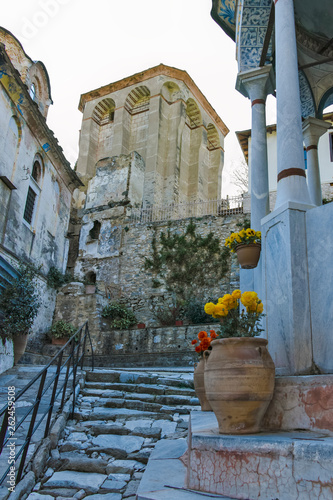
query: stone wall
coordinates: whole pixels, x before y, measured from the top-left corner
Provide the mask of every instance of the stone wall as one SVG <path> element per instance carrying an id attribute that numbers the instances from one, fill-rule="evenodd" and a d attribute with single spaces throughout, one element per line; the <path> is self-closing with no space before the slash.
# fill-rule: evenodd
<path id="1" fill-rule="evenodd" d="M 194 338 L 203 325 L 191 326 L 187 324 L 183 327 L 162 327 L 159 321 L 154 315 L 152 306 L 156 301 L 165 306 L 172 305 L 172 296 L 164 284 L 158 288 L 154 288 L 154 273 L 145 269 L 145 259 L 151 256 L 151 246 L 153 237 L 170 229 L 171 233 L 183 233 L 190 221 L 196 223 L 196 232 L 204 236 L 212 232 L 224 243 L 224 239 L 233 231 L 240 229 L 235 225 L 244 219 L 244 215 L 216 216 L 207 216 L 195 219 L 174 220 L 147 224 L 130 222 L 125 213 L 120 217 L 110 219 L 110 211 L 121 208 L 115 207 L 99 213 L 101 225 L 100 235 L 93 248 L 90 243 L 83 243 L 83 235 L 88 235 L 84 225 L 91 227 L 90 217 L 95 217 L 97 213 L 84 215 L 80 241 L 80 252 L 75 269 L 75 275 L 82 280 L 84 276 L 92 272 L 96 274 L 97 293 L 93 295 L 86 295 L 83 283 L 73 283 L 62 288 L 58 294 L 54 320 L 64 319 L 78 327 L 88 319 L 94 350 L 102 363 L 107 363 L 108 356 L 116 357 L 120 364 L 131 360 L 137 364 L 142 359 L 142 355 L 153 364 L 174 357 L 180 363 L 188 351 L 189 337 Z M 117 331 L 111 329 L 107 319 L 101 317 L 101 311 L 110 299 L 120 302 L 133 310 L 138 322 L 147 325 L 145 330 L 134 329 Z M 196 297 L 203 304 L 210 299 L 215 299 L 239 286 L 239 268 L 237 260 L 233 255 L 230 262 L 230 269 L 226 277 L 220 281 L 216 280 L 215 286 L 198 290 Z M 187 360 L 193 362 L 192 353 Z"/>

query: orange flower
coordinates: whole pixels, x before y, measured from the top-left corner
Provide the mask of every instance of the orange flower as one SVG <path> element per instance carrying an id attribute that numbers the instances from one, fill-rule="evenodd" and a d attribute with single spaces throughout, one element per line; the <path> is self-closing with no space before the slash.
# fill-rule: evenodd
<path id="1" fill-rule="evenodd" d="M 200 353 L 202 349 L 200 343 L 199 345 L 195 347 L 195 351 L 198 353 Z"/>
<path id="2" fill-rule="evenodd" d="M 200 331 L 198 334 L 199 341 L 200 340 L 202 340 L 207 337 L 207 332 L 203 331 Z"/>
<path id="3" fill-rule="evenodd" d="M 192 346 L 193 345 L 197 343 L 197 339 L 193 339 L 195 340 L 192 340 L 191 344 L 192 342 Z"/>
<path id="4" fill-rule="evenodd" d="M 203 351 L 208 349 L 210 345 L 210 340 L 209 342 L 208 338 L 204 338 L 201 342 L 201 350 L 203 350 Z"/>
<path id="5" fill-rule="evenodd" d="M 211 339 L 215 339 L 217 336 L 216 332 L 214 331 L 216 330 L 210 330 L 210 335 Z"/>

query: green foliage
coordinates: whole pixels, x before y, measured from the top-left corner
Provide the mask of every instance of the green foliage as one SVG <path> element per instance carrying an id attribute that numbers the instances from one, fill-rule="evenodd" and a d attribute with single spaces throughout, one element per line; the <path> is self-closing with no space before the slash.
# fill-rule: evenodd
<path id="1" fill-rule="evenodd" d="M 105 317 L 110 318 L 111 322 L 111 327 L 118 329 L 126 329 L 132 326 L 138 322 L 133 312 L 127 308 L 123 305 L 116 302 L 111 302 L 103 308 L 102 312 L 102 316 Z"/>
<path id="2" fill-rule="evenodd" d="M 73 324 L 69 323 L 67 323 L 63 320 L 59 320 L 53 324 L 50 330 L 51 336 L 55 338 L 62 338 L 66 337 L 70 338 L 76 331 L 76 329 Z"/>
<path id="3" fill-rule="evenodd" d="M 333 198 L 323 198 L 322 200 L 322 204 L 324 205 L 332 202 L 333 200 Z"/>
<path id="4" fill-rule="evenodd" d="M 242 229 L 244 228 L 245 230 L 251 228 L 251 223 L 250 219 L 246 218 L 245 217 L 243 222 L 239 222 L 235 225 L 238 227 L 242 228 Z"/>
<path id="5" fill-rule="evenodd" d="M 57 289 L 64 285 L 68 283 L 73 279 L 70 273 L 65 272 L 67 273 L 64 274 L 56 268 L 57 267 L 52 266 L 49 271 L 47 275 L 47 285 L 51 288 Z"/>
<path id="6" fill-rule="evenodd" d="M 156 288 L 156 283 L 160 280 L 164 280 L 168 290 L 175 293 L 181 299 L 187 299 L 200 288 L 213 285 L 224 277 L 228 271 L 229 253 L 227 249 L 221 245 L 220 240 L 211 232 L 204 237 L 196 233 L 196 224 L 191 221 L 183 234 L 172 232 L 169 226 L 167 233 L 161 232 L 157 243 L 156 233 L 152 239 L 152 251 L 151 258 L 146 258 L 145 263 L 145 269 L 150 270 L 155 274 L 153 285 Z"/>
<path id="7" fill-rule="evenodd" d="M 39 298 L 36 288 L 35 278 L 38 272 L 36 268 L 30 264 L 20 263 L 18 267 L 19 277 L 13 280 L 0 294 L 0 310 L 4 316 L 0 318 L 0 330 L 2 338 L 11 338 L 16 334 L 28 334 L 30 329 L 37 314 L 40 305 Z"/>
<path id="8" fill-rule="evenodd" d="M 189 301 L 186 305 L 186 317 L 189 319 L 192 324 L 203 324 L 203 323 L 215 321 L 213 318 L 213 320 L 205 313 L 203 303 L 197 300 L 192 300 L 194 301 Z"/>
<path id="9" fill-rule="evenodd" d="M 160 324 L 164 326 L 170 326 L 175 325 L 176 320 L 182 320 L 184 317 L 185 310 L 183 302 L 177 303 L 179 302 L 175 302 L 170 305 L 165 303 L 161 304 L 155 305 L 152 310 L 153 314 Z"/>

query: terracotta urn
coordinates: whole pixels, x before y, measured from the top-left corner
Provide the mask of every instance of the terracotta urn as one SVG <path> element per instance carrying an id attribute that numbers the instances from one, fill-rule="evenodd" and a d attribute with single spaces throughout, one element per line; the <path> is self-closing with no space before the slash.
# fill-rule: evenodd
<path id="1" fill-rule="evenodd" d="M 28 339 L 28 334 L 26 333 L 19 333 L 21 334 L 17 334 L 13 335 L 13 340 L 14 360 L 14 361 L 15 366 L 23 355 L 25 351 Z"/>
<path id="2" fill-rule="evenodd" d="M 67 343 L 69 339 L 69 337 L 65 337 L 59 338 L 52 337 L 52 345 L 64 346 Z"/>
<path id="3" fill-rule="evenodd" d="M 204 383 L 207 397 L 218 421 L 219 433 L 226 434 L 249 434 L 259 432 L 262 419 L 273 396 L 275 377 L 275 367 L 267 348 L 267 340 L 262 338 L 239 337 L 215 340 L 211 342 L 212 350 L 205 367 Z"/>
<path id="4" fill-rule="evenodd" d="M 242 269 L 251 269 L 256 268 L 260 257 L 261 247 L 261 243 L 252 243 L 250 244 L 243 244 L 237 245 L 235 251 L 237 255 L 238 261 Z"/>
<path id="5" fill-rule="evenodd" d="M 201 407 L 201 411 L 212 411 L 212 408 L 206 396 L 204 381 L 204 371 L 205 365 L 208 355 L 206 357 L 201 359 L 197 364 L 194 371 L 194 387 L 195 391 L 200 403 Z"/>

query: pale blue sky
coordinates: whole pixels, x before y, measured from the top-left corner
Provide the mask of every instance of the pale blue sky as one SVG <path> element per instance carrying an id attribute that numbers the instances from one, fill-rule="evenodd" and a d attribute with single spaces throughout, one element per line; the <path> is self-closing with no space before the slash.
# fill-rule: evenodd
<path id="1" fill-rule="evenodd" d="M 1 25 L 13 33 L 21 42 L 27 54 L 34 60 L 41 60 L 47 68 L 51 83 L 52 96 L 54 103 L 49 112 L 48 125 L 53 130 L 72 166 L 77 158 L 79 132 L 82 114 L 77 110 L 80 94 L 118 80 L 161 63 L 176 67 L 187 71 L 230 130 L 225 143 L 225 169 L 223 179 L 223 194 L 232 194 L 228 180 L 228 171 L 241 160 L 242 156 L 234 131 L 250 128 L 250 102 L 235 90 L 237 67 L 235 59 L 235 44 L 210 17 L 211 0 L 170 0 L 163 2 L 156 0 L 28 0 L 16 0 L 12 3 L 8 2 L 1 9 Z M 275 101 L 271 96 L 268 103 L 267 123 L 275 122 Z"/>

